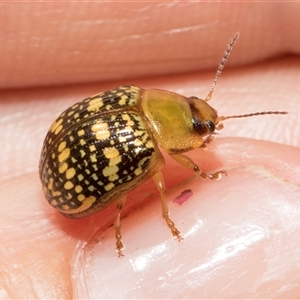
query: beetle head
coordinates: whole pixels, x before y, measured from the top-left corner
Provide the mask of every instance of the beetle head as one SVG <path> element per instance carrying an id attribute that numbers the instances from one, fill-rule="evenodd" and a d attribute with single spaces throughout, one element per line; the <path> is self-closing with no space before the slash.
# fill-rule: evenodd
<path id="1" fill-rule="evenodd" d="M 216 128 L 218 116 L 217 111 L 213 108 L 205 101 L 196 97 L 189 97 L 188 100 L 192 115 L 193 128 L 200 136 L 204 136 L 214 132 Z"/>
<path id="2" fill-rule="evenodd" d="M 192 114 L 193 126 L 195 131 L 201 136 L 205 136 L 212 133 L 216 130 L 221 130 L 223 127 L 223 123 L 220 122 L 228 119 L 249 117 L 261 115 L 280 114 L 287 114 L 287 112 L 281 111 L 271 111 L 257 112 L 248 114 L 227 116 L 222 116 L 218 117 L 217 111 L 208 104 L 205 100 L 199 99 L 196 97 L 189 97 L 188 100 Z"/>

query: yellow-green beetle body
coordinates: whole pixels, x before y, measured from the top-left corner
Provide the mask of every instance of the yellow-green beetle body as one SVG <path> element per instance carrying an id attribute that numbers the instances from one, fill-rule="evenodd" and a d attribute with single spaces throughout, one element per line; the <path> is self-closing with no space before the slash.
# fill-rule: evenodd
<path id="1" fill-rule="evenodd" d="M 40 163 L 40 177 L 43 184 L 43 190 L 49 203 L 67 217 L 76 218 L 87 216 L 105 208 L 117 199 L 122 197 L 159 171 L 164 166 L 164 160 L 158 146 L 170 153 L 178 154 L 201 147 L 203 143 L 202 137 L 214 131 L 217 115 L 215 110 L 202 100 L 182 96 L 171 92 L 159 90 L 146 90 L 133 86 L 121 86 L 86 99 L 74 105 L 61 114 L 51 126 L 44 142 Z M 205 122 L 202 122 L 202 112 L 206 112 Z"/>

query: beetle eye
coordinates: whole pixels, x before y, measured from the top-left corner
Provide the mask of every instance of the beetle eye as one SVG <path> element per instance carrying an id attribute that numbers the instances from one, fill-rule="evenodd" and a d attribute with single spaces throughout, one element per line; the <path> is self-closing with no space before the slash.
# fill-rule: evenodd
<path id="1" fill-rule="evenodd" d="M 215 124 L 211 121 L 209 120 L 205 122 L 206 125 L 210 132 L 214 132 L 215 130 Z"/>

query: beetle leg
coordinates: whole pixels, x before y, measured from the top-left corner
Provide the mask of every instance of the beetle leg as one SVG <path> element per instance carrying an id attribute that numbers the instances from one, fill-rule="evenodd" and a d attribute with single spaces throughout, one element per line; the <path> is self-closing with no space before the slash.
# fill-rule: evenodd
<path id="1" fill-rule="evenodd" d="M 179 241 L 184 238 L 181 237 L 181 232 L 177 229 L 174 223 L 170 218 L 169 215 L 169 211 L 165 197 L 165 186 L 163 177 L 161 173 L 162 172 L 157 172 L 153 177 L 154 182 L 160 193 L 161 199 L 162 211 L 162 215 L 165 220 L 167 225 L 170 229 L 173 236 L 174 237 L 176 237 Z"/>
<path id="2" fill-rule="evenodd" d="M 116 249 L 118 253 L 118 257 L 123 256 L 122 250 L 124 249 L 124 246 L 122 242 L 121 227 L 121 222 L 120 220 L 121 212 L 125 203 L 126 199 L 126 197 L 124 197 L 117 200 L 117 211 L 114 224 L 116 241 Z"/>
<path id="3" fill-rule="evenodd" d="M 207 178 L 217 180 L 219 180 L 223 174 L 227 175 L 227 172 L 224 170 L 219 171 L 211 174 L 210 173 L 206 173 L 202 171 L 201 170 L 189 157 L 183 154 L 169 154 L 172 158 L 185 167 L 193 171 L 196 175 L 201 177 L 205 179 Z"/>
<path id="4" fill-rule="evenodd" d="M 212 141 L 214 140 L 214 136 L 212 136 L 216 133 L 213 133 L 209 134 L 203 141 L 203 145 L 202 143 L 201 148 L 205 148 L 207 145 L 208 144 Z"/>

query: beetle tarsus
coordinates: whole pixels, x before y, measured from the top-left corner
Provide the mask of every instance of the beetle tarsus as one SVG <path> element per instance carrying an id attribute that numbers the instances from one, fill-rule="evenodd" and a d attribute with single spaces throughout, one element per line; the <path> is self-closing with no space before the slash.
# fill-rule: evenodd
<path id="1" fill-rule="evenodd" d="M 118 257 L 124 256 L 122 252 L 122 251 L 124 248 L 124 246 L 122 242 L 122 237 L 121 233 L 120 228 L 116 228 L 115 232 L 116 242 L 116 249 L 118 253 Z"/>
<path id="2" fill-rule="evenodd" d="M 222 170 L 211 174 L 207 174 L 207 177 L 213 180 L 217 180 L 221 179 L 221 178 L 224 173 L 227 177 L 227 172 L 226 170 Z"/>
<path id="3" fill-rule="evenodd" d="M 120 257 L 124 256 L 122 252 L 123 251 L 119 249 L 117 250 L 118 254 L 118 257 Z"/>
<path id="4" fill-rule="evenodd" d="M 205 179 L 210 178 L 208 179 L 217 180 L 221 179 L 221 178 L 224 173 L 227 177 L 227 172 L 226 170 L 222 170 L 214 173 L 208 173 L 202 172 L 198 175 Z"/>
<path id="5" fill-rule="evenodd" d="M 165 220 L 167 224 L 167 225 L 171 230 L 172 235 L 178 239 L 178 241 L 182 240 L 183 238 L 181 237 L 181 233 L 176 227 L 173 221 L 167 216 L 166 218 L 165 216 Z"/>

